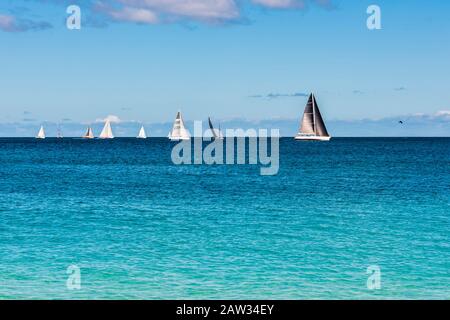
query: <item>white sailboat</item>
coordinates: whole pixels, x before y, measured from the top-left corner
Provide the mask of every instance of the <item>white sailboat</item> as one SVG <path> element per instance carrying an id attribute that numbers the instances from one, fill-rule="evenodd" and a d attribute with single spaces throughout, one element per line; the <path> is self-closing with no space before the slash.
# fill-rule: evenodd
<path id="1" fill-rule="evenodd" d="M 186 128 L 185 127 L 184 122 L 182 118 L 181 112 L 178 112 L 176 116 L 172 130 L 169 134 L 168 137 L 171 141 L 190 140 L 190 135 Z"/>
<path id="2" fill-rule="evenodd" d="M 93 139 L 95 138 L 91 127 L 89 126 L 87 129 L 87 130 L 84 136 L 81 137 L 84 139 Z"/>
<path id="3" fill-rule="evenodd" d="M 38 139 L 44 139 L 46 138 L 45 133 L 45 131 L 43 126 L 41 126 L 37 136 L 35 137 Z"/>
<path id="4" fill-rule="evenodd" d="M 314 95 L 312 93 L 309 97 L 308 102 L 305 108 L 299 132 L 295 138 L 297 140 L 325 141 L 329 141 L 332 137 L 329 135 L 319 109 Z"/>
<path id="5" fill-rule="evenodd" d="M 103 129 L 99 137 L 101 139 L 113 139 L 114 137 L 112 130 L 110 121 L 108 120 L 107 120 Z"/>
<path id="6" fill-rule="evenodd" d="M 223 136 L 220 129 L 220 125 L 219 124 L 219 129 L 214 129 L 212 122 L 210 117 L 208 117 L 208 121 L 211 133 L 212 134 L 212 138 L 215 139 L 223 140 Z"/>
<path id="7" fill-rule="evenodd" d="M 139 139 L 147 139 L 147 137 L 144 126 L 142 126 L 137 137 Z"/>

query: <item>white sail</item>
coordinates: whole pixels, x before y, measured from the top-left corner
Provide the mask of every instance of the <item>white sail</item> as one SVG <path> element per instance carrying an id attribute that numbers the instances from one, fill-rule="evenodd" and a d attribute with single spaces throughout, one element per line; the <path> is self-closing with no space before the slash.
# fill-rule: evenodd
<path id="1" fill-rule="evenodd" d="M 101 139 L 113 139 L 114 137 L 112 130 L 110 121 L 106 121 L 105 125 L 99 137 Z"/>
<path id="2" fill-rule="evenodd" d="M 94 139 L 94 135 L 91 127 L 88 127 L 86 132 L 84 136 L 81 138 L 88 139 Z"/>
<path id="3" fill-rule="evenodd" d="M 139 132 L 139 135 L 136 137 L 139 139 L 146 139 L 147 137 L 144 127 L 145 126 L 142 126 Z"/>
<path id="4" fill-rule="evenodd" d="M 189 140 L 190 139 L 190 135 L 186 128 L 185 127 L 184 122 L 182 118 L 181 112 L 178 112 L 176 116 L 172 130 L 169 134 L 169 139 L 173 141 L 185 140 Z"/>
<path id="5" fill-rule="evenodd" d="M 46 138 L 44 128 L 45 127 L 41 126 L 37 136 L 35 137 L 38 139 L 44 139 Z"/>

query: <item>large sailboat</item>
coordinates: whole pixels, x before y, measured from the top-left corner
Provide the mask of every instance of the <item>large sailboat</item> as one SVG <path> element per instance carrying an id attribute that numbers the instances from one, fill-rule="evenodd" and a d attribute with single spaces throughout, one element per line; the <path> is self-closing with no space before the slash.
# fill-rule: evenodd
<path id="1" fill-rule="evenodd" d="M 309 97 L 308 102 L 305 108 L 299 132 L 295 138 L 297 140 L 327 141 L 331 140 L 331 137 L 328 132 L 316 101 L 314 94 L 311 94 Z"/>
<path id="2" fill-rule="evenodd" d="M 99 137 L 101 139 L 113 139 L 114 137 L 112 130 L 110 121 L 108 120 L 107 120 L 103 129 Z"/>
<path id="3" fill-rule="evenodd" d="M 172 129 L 168 136 L 168 137 L 171 141 L 190 140 L 190 135 L 186 128 L 185 127 L 181 112 L 178 112 Z"/>
<path id="4" fill-rule="evenodd" d="M 147 139 L 147 137 L 144 126 L 142 126 L 137 137 L 139 139 Z"/>
<path id="5" fill-rule="evenodd" d="M 93 139 L 95 138 L 91 127 L 89 126 L 87 129 L 86 133 L 81 137 L 84 139 Z"/>
<path id="6" fill-rule="evenodd" d="M 37 136 L 35 137 L 38 139 L 44 139 L 46 138 L 45 133 L 45 131 L 43 126 L 41 126 Z"/>
<path id="7" fill-rule="evenodd" d="M 219 125 L 219 130 L 214 129 L 212 122 L 210 117 L 208 117 L 208 120 L 209 126 L 212 136 L 213 139 L 218 139 L 223 140 L 223 136 L 220 130 L 220 126 Z"/>

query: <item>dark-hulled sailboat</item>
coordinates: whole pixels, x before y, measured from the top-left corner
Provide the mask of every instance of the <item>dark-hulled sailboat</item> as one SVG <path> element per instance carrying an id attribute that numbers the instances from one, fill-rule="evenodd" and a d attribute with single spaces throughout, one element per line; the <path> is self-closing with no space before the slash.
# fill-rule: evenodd
<path id="1" fill-rule="evenodd" d="M 325 141 L 329 141 L 331 138 L 327 130 L 316 101 L 314 94 L 311 94 L 309 97 L 308 102 L 305 108 L 299 132 L 295 138 L 297 140 Z"/>

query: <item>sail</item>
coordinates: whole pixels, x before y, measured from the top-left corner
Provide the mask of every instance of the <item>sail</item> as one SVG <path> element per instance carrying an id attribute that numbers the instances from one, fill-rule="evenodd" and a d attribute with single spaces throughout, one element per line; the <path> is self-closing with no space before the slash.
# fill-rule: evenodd
<path id="1" fill-rule="evenodd" d="M 218 138 L 218 134 L 216 132 L 214 128 L 210 117 L 208 117 L 208 120 L 211 133 L 214 139 L 217 139 Z"/>
<path id="2" fill-rule="evenodd" d="M 88 139 L 93 139 L 94 137 L 94 135 L 91 127 L 88 127 L 86 132 L 84 136 L 83 137 L 83 138 Z"/>
<path id="3" fill-rule="evenodd" d="M 137 138 L 142 139 L 146 139 L 147 137 L 144 127 L 145 126 L 142 126 L 139 132 L 139 134 Z"/>
<path id="4" fill-rule="evenodd" d="M 315 132 L 317 136 L 326 137 L 330 136 L 329 135 L 322 117 L 314 95 L 312 96 L 313 100 L 314 117 L 315 121 Z"/>
<path id="5" fill-rule="evenodd" d="M 314 115 L 314 111 L 313 102 L 314 98 L 312 94 L 309 97 L 304 113 L 302 120 L 300 129 L 300 133 L 305 134 L 315 134 Z"/>
<path id="6" fill-rule="evenodd" d="M 181 112 L 178 112 L 176 116 L 172 130 L 169 135 L 169 139 L 174 140 L 186 140 L 190 139 L 190 135 L 188 131 L 186 130 L 183 119 L 182 118 Z"/>
<path id="7" fill-rule="evenodd" d="M 101 139 L 113 139 L 114 137 L 111 126 L 110 121 L 106 121 L 105 125 L 99 137 Z"/>
<path id="8" fill-rule="evenodd" d="M 45 135 L 44 127 L 42 126 L 41 126 L 37 136 L 36 138 L 41 139 L 45 139 L 46 136 Z"/>

